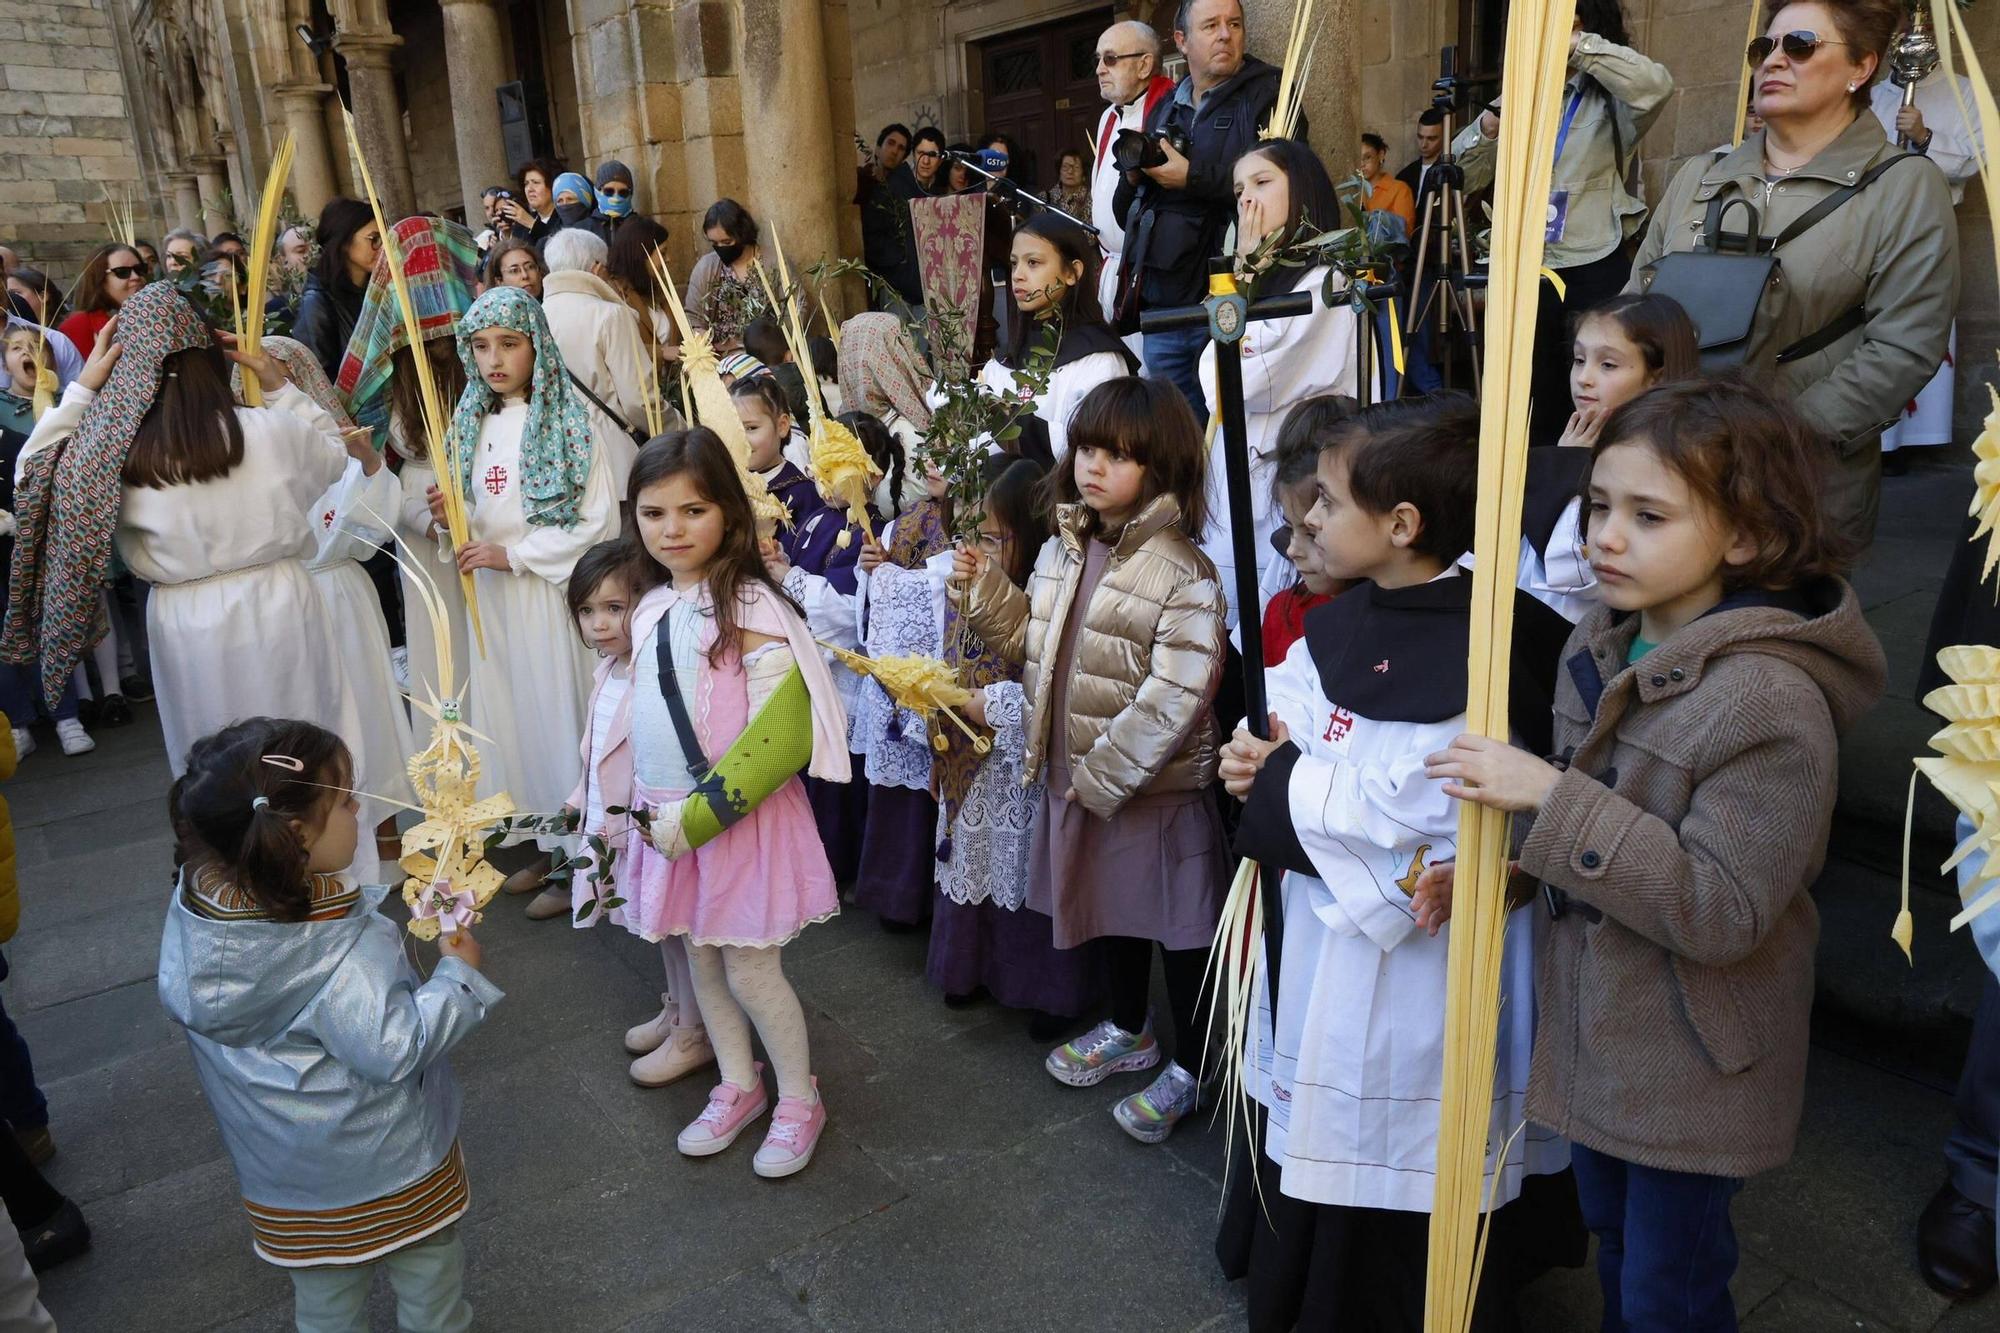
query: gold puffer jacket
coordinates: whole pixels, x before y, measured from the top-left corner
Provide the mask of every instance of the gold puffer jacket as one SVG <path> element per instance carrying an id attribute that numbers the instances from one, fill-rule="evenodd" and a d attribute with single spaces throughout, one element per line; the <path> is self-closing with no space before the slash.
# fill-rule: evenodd
<path id="1" fill-rule="evenodd" d="M 1214 565 L 1177 526 L 1180 508 L 1172 496 L 1154 499 L 1119 533 L 1075 640 L 1063 730 L 1077 800 L 1093 814 L 1107 819 L 1136 795 L 1203 789 L 1216 774 L 1218 738 L 1210 706 L 1217 689 L 1226 641 L 1224 598 Z M 985 646 L 1011 661 L 1025 662 L 1024 685 L 1030 706 L 1025 780 L 1041 780 L 1048 753 L 1053 682 L 1050 670 L 1081 579 L 1091 514 L 1082 504 L 1069 504 L 1056 512 L 1056 534 L 1043 546 L 1024 592 L 993 561 L 965 588 L 951 591 Z"/>

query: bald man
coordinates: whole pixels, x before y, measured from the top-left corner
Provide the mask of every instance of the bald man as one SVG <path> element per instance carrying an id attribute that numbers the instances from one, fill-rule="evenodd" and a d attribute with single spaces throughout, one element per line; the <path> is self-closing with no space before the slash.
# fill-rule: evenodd
<path id="1" fill-rule="evenodd" d="M 1111 25 L 1098 39 L 1096 50 L 1096 75 L 1101 96 L 1108 105 L 1100 120 L 1093 144 L 1095 155 L 1091 178 L 1092 222 L 1098 229 L 1103 258 L 1099 297 L 1106 317 L 1115 323 L 1124 229 L 1112 203 L 1120 179 L 1112 163 L 1111 145 L 1121 129 L 1141 130 L 1154 105 L 1173 92 L 1174 83 L 1159 72 L 1160 39 L 1152 27 L 1134 20 Z M 1137 354 L 1137 333 L 1126 338 Z"/>

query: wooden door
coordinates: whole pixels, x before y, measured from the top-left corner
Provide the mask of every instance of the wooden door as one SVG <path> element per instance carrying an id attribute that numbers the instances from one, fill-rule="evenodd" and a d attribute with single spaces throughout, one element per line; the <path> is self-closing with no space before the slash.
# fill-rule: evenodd
<path id="1" fill-rule="evenodd" d="M 973 135 L 1005 133 L 1015 140 L 1020 152 L 1011 172 L 1018 182 L 1040 193 L 1056 186 L 1060 153 L 1073 148 L 1090 155 L 1092 136 L 1102 109 L 1095 78 L 1096 40 L 1112 20 L 1109 8 L 978 43 L 976 67 L 985 114 L 984 124 L 973 127 Z"/>

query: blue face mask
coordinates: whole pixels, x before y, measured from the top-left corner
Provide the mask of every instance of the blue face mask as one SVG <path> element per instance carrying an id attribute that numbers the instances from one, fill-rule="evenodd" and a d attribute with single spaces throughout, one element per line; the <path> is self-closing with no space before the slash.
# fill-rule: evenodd
<path id="1" fill-rule="evenodd" d="M 632 199 L 630 195 L 615 195 L 601 192 L 598 197 L 598 209 L 604 215 L 611 218 L 622 218 L 631 213 Z"/>

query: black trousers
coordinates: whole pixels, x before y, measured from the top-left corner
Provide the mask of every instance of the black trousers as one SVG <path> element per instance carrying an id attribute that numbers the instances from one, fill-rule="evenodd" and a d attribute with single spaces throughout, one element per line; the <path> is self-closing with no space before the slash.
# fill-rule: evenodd
<path id="1" fill-rule="evenodd" d="M 1210 952 L 1204 948 L 1170 949 L 1160 947 L 1168 1001 L 1175 1035 L 1173 1058 L 1188 1072 L 1200 1077 L 1208 1030 L 1207 1006 L 1201 1003 L 1200 985 Z M 1150 998 L 1151 968 L 1156 941 L 1127 937 L 1105 937 L 1098 942 L 1103 951 L 1111 996 L 1110 1019 L 1125 1031 L 1137 1033 L 1145 1026 Z"/>

